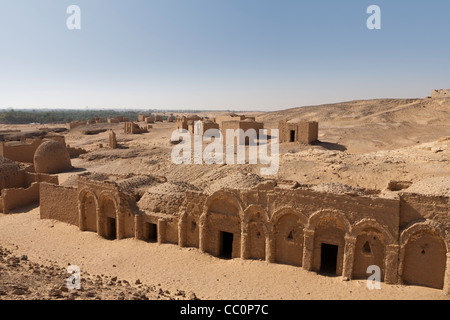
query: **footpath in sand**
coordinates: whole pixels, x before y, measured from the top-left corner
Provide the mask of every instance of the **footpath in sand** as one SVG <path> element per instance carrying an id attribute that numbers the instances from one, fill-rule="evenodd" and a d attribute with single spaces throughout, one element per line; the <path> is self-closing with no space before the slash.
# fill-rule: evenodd
<path id="1" fill-rule="evenodd" d="M 163 298 L 164 295 L 158 295 L 158 289 L 169 292 L 166 297 L 185 299 L 193 292 L 199 299 L 291 299 L 385 299 L 389 300 L 412 299 L 427 299 L 434 300 L 449 299 L 441 290 L 412 286 L 391 285 L 381 284 L 381 290 L 368 290 L 365 280 L 342 281 L 340 277 L 328 277 L 305 271 L 296 267 L 249 260 L 224 260 L 205 254 L 194 248 L 181 248 L 176 245 L 149 243 L 133 239 L 115 241 L 106 240 L 91 232 L 81 232 L 77 227 L 50 220 L 40 220 L 39 215 L 39 208 L 30 208 L 8 215 L 0 215 L 0 248 L 10 256 L 20 257 L 26 254 L 28 262 L 18 261 L 14 258 L 16 265 L 28 265 L 24 267 L 7 268 L 3 264 L 0 279 L 0 288 L 5 286 L 5 273 L 11 279 L 22 274 L 28 279 L 28 291 L 36 291 L 32 284 L 38 285 L 42 275 L 29 270 L 52 268 L 58 272 L 59 286 L 65 284 L 64 271 L 68 264 L 81 267 L 81 277 L 89 280 L 83 282 L 93 298 L 112 299 L 122 298 L 131 299 L 145 295 L 151 299 Z M 114 283 L 114 289 L 99 291 L 94 281 L 101 282 L 95 275 L 103 275 L 99 277 L 108 283 L 113 279 L 120 279 L 122 285 L 130 282 L 133 286 L 125 289 L 126 295 Z M 49 298 L 49 292 L 45 292 L 40 295 L 31 295 L 29 299 Z M 14 295 L 7 292 L 0 299 L 16 299 Z M 87 293 L 70 296 L 76 298 L 88 298 Z M 135 287 L 137 279 L 143 284 Z M 19 294 L 20 299 L 28 297 Z M 13 288 L 18 291 L 25 288 Z"/>

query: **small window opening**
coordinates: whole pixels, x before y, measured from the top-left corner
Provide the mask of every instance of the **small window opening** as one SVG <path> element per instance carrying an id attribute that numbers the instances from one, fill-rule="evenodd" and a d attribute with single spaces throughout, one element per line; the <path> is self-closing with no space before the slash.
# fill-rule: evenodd
<path id="1" fill-rule="evenodd" d="M 294 240 L 293 231 L 292 231 L 288 234 L 287 239 L 287 240 L 292 241 Z"/>
<path id="2" fill-rule="evenodd" d="M 371 248 L 369 242 L 366 242 L 363 247 L 363 253 L 367 254 L 371 254 L 372 253 Z"/>

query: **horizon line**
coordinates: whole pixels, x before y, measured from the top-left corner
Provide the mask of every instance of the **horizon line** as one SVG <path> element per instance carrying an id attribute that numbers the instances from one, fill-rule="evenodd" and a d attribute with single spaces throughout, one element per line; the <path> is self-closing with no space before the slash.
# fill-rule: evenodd
<path id="1" fill-rule="evenodd" d="M 132 112 L 144 111 L 155 112 L 189 112 L 187 113 L 195 112 L 232 112 L 236 113 L 243 112 L 261 112 L 266 113 L 306 107 L 314 107 L 337 104 L 350 103 L 350 102 L 363 101 L 390 100 L 419 100 L 429 98 L 427 97 L 415 97 L 391 98 L 387 97 L 385 98 L 378 98 L 356 99 L 337 102 L 307 105 L 290 107 L 282 109 L 282 108 L 269 111 L 255 110 L 250 110 L 242 109 L 244 110 L 222 109 L 196 109 L 192 108 L 188 109 L 163 109 L 139 107 L 128 108 L 118 107 L 93 107 L 95 108 L 87 107 L 82 108 L 70 107 L 65 107 L 61 108 L 55 107 L 50 108 L 46 107 L 22 107 L 18 108 L 10 107 L 0 107 L 0 112 L 11 111 L 24 111 L 22 110 L 39 112 L 44 111 L 109 111 Z"/>

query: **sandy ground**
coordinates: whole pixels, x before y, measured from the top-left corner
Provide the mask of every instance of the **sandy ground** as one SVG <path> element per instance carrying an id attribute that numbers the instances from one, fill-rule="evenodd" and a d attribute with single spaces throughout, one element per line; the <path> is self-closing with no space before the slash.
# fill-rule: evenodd
<path id="1" fill-rule="evenodd" d="M 160 245 L 131 239 L 108 241 L 91 232 L 80 232 L 78 228 L 56 221 L 39 219 L 39 207 L 26 212 L 22 210 L 16 214 L 0 215 L 0 247 L 6 248 L 18 256 L 27 255 L 30 260 L 43 265 L 57 264 L 61 267 L 66 267 L 70 264 L 79 266 L 82 273 L 95 274 L 119 278 L 134 284 L 138 278 L 146 286 L 159 286 L 170 292 L 184 291 L 193 292 L 201 299 L 288 299 L 292 300 L 309 299 L 426 299 L 433 300 L 450 299 L 439 290 L 413 286 L 381 285 L 381 290 L 368 290 L 365 280 L 342 281 L 340 277 L 328 277 L 305 271 L 300 268 L 257 261 L 235 259 L 231 260 L 223 260 L 202 253 L 196 248 L 181 248 L 175 245 L 166 244 Z"/>
<path id="2" fill-rule="evenodd" d="M 450 177 L 450 99 L 422 99 L 392 100 L 359 101 L 293 109 L 280 112 L 265 113 L 257 116 L 257 121 L 264 121 L 265 128 L 275 128 L 280 120 L 301 119 L 319 121 L 319 143 L 307 146 L 296 143 L 281 143 L 280 148 L 280 168 L 277 174 L 268 178 L 297 181 L 302 184 L 313 184 L 334 182 L 372 189 L 383 190 L 391 180 L 418 182 L 424 179 L 436 177 Z M 122 124 L 112 125 L 116 133 L 120 149 L 111 150 L 107 148 L 108 132 L 90 136 L 81 134 L 87 127 L 79 127 L 66 134 L 66 142 L 72 146 L 82 147 L 91 152 L 72 162 L 74 166 L 94 172 L 121 174 L 152 174 L 166 177 L 169 181 L 180 180 L 205 188 L 213 181 L 238 173 L 248 173 L 259 174 L 263 165 L 176 165 L 172 163 L 170 137 L 176 126 L 174 123 L 155 123 L 149 133 L 138 135 L 127 135 L 123 133 Z M 106 125 L 93 125 L 88 128 L 99 128 Z"/>
<path id="3" fill-rule="evenodd" d="M 338 277 L 319 276 L 296 267 L 249 260 L 222 260 L 202 253 L 197 249 L 165 244 L 159 245 L 131 239 L 108 241 L 93 233 L 80 232 L 78 228 L 59 222 L 39 219 L 39 208 L 27 208 L 10 215 L 0 215 L 0 247 L 8 249 L 17 256 L 27 255 L 30 260 L 43 265 L 58 264 L 63 268 L 70 264 L 81 266 L 82 273 L 117 277 L 133 284 L 138 279 L 150 287 L 159 285 L 170 292 L 195 292 L 200 299 L 446 299 L 441 290 L 410 286 L 383 285 L 381 290 L 368 290 L 364 280 L 344 282 Z M 319 144 L 309 146 L 292 143 L 280 144 L 280 169 L 278 174 L 266 178 L 297 181 L 302 184 L 344 183 L 350 186 L 384 190 L 390 180 L 414 182 L 418 192 L 448 194 L 450 188 L 450 99 L 386 99 L 350 102 L 294 109 L 254 115 L 269 128 L 275 128 L 279 120 L 301 119 L 319 121 Z M 155 123 L 149 133 L 138 135 L 123 134 L 123 124 L 103 124 L 78 127 L 65 134 L 66 142 L 72 146 L 84 148 L 90 152 L 72 161 L 75 171 L 58 175 L 62 184 L 68 179 L 73 175 L 88 171 L 110 174 L 148 174 L 166 177 L 168 181 L 185 181 L 205 190 L 220 183 L 226 183 L 226 178 L 238 174 L 259 174 L 261 165 L 176 165 L 172 163 L 170 137 L 175 128 L 175 123 Z M 120 148 L 113 150 L 108 148 L 108 132 L 85 136 L 82 130 L 114 128 Z M 37 130 L 37 126 L 12 126 L 0 125 L 0 129 Z"/>
<path id="4" fill-rule="evenodd" d="M 47 260 L 46 265 L 29 260 L 27 255 L 16 256 L 10 250 L 0 247 L 0 300 L 123 300 L 198 300 L 194 293 L 180 290 L 173 292 L 161 289 L 160 285 L 150 286 L 143 284 L 138 279 L 133 283 L 120 279 L 115 276 L 101 275 L 94 275 L 84 272 L 83 277 L 76 279 L 72 276 L 67 268 Z M 78 279 L 80 284 L 74 285 Z M 72 289 L 69 285 L 73 285 Z"/>

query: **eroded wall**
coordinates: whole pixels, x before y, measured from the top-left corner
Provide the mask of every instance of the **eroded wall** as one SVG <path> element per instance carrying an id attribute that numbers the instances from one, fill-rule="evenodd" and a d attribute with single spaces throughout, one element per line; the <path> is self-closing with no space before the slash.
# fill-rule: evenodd
<path id="1" fill-rule="evenodd" d="M 33 183 L 30 187 L 26 188 L 16 188 L 6 189 L 2 190 L 2 197 L 1 195 L 3 213 L 8 214 L 11 210 L 33 204 L 39 202 L 39 183 Z"/>
<path id="2" fill-rule="evenodd" d="M 433 90 L 431 93 L 431 97 L 434 98 L 443 98 L 450 97 L 450 89 L 442 89 L 438 90 Z"/>
<path id="3" fill-rule="evenodd" d="M 45 174 L 41 174 L 31 173 L 25 170 L 18 170 L 13 176 L 9 176 L 4 180 L 0 178 L 0 182 L 4 182 L 3 188 L 0 188 L 1 193 L 0 200 L 2 202 L 1 209 L 3 213 L 8 214 L 11 210 L 39 202 L 39 185 L 43 182 L 47 182 L 53 184 L 58 184 L 58 177 Z"/>
<path id="4" fill-rule="evenodd" d="M 76 188 L 66 187 L 48 183 L 40 183 L 40 215 L 41 219 L 52 219 L 64 222 L 73 225 L 79 226 L 78 211 L 78 192 Z M 59 201 L 54 201 L 56 197 Z"/>
<path id="5" fill-rule="evenodd" d="M 38 147 L 42 144 L 44 140 L 38 139 L 31 139 L 33 140 L 28 140 L 24 142 L 0 142 L 0 155 L 11 160 L 19 162 L 33 163 L 34 159 L 34 154 Z"/>

